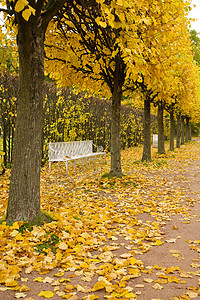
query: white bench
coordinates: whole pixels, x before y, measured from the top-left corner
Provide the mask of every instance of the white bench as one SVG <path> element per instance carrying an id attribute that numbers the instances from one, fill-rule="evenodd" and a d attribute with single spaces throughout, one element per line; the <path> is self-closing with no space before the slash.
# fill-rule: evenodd
<path id="1" fill-rule="evenodd" d="M 153 146 L 154 148 L 158 148 L 158 134 L 153 134 Z"/>
<path id="2" fill-rule="evenodd" d="M 51 166 L 52 162 L 64 162 L 66 167 L 67 175 L 68 173 L 68 161 L 72 161 L 73 159 L 75 163 L 77 159 L 88 158 L 92 157 L 96 158 L 97 154 L 98 155 L 102 156 L 107 154 L 103 151 L 103 147 L 94 145 L 92 140 L 89 140 L 85 141 L 81 141 L 59 142 L 52 142 L 48 144 L 49 148 L 48 150 L 49 156 L 49 171 L 51 171 Z M 97 148 L 97 152 L 93 152 L 93 146 Z"/>

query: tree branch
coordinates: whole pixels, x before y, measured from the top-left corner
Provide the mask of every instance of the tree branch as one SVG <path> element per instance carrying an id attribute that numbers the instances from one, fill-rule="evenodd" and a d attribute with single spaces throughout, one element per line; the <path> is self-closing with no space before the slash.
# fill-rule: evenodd
<path id="1" fill-rule="evenodd" d="M 44 25 L 46 25 L 47 26 L 50 21 L 59 11 L 63 6 L 66 2 L 67 4 L 67 0 L 54 0 L 50 6 L 47 10 L 43 15 L 43 19 Z"/>
<path id="2" fill-rule="evenodd" d="M 6 9 L 0 8 L 0 12 L 2 12 L 6 13 L 10 15 L 13 15 L 14 14 L 14 10 L 8 9 Z"/>
<path id="3" fill-rule="evenodd" d="M 36 10 L 36 14 L 39 15 L 40 14 L 42 9 L 45 2 L 45 0 L 38 0 L 37 3 L 36 8 L 35 6 Z"/>

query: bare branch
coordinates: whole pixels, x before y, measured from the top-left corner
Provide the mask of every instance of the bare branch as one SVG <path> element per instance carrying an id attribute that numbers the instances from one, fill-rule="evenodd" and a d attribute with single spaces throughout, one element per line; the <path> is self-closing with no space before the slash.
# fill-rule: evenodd
<path id="1" fill-rule="evenodd" d="M 10 15 L 14 15 L 14 10 L 8 9 L 6 9 L 0 8 L 0 12 L 2 12 L 6 13 Z"/>
<path id="2" fill-rule="evenodd" d="M 59 11 L 67 1 L 68 0 L 56 0 L 52 1 L 52 4 L 43 15 L 44 26 L 45 25 L 49 25 L 48 24 L 50 21 Z"/>

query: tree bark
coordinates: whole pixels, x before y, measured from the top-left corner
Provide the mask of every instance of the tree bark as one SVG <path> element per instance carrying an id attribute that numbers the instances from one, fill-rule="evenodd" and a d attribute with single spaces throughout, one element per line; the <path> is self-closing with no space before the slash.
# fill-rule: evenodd
<path id="1" fill-rule="evenodd" d="M 181 123 L 180 125 L 181 121 L 181 117 L 179 113 L 177 116 L 177 132 L 176 147 L 179 148 L 180 148 L 180 135 L 181 137 L 180 132 Z"/>
<path id="2" fill-rule="evenodd" d="M 190 119 L 189 121 L 189 140 L 192 140 L 192 131 Z"/>
<path id="3" fill-rule="evenodd" d="M 3 150 L 4 154 L 3 161 L 5 168 L 7 165 L 7 141 L 6 143 L 7 139 L 7 127 L 6 120 L 3 120 Z"/>
<path id="4" fill-rule="evenodd" d="M 158 107 L 158 153 L 161 154 L 165 154 L 164 137 L 164 132 L 163 115 L 163 103 L 161 102 L 159 102 Z"/>
<path id="5" fill-rule="evenodd" d="M 185 136 L 184 131 L 185 124 L 184 123 L 184 118 L 185 117 L 181 116 L 181 145 L 184 145 L 185 139 L 184 141 Z"/>
<path id="6" fill-rule="evenodd" d="M 122 87 L 119 86 L 121 85 L 114 84 L 114 87 L 112 97 L 112 106 L 111 131 L 111 169 L 110 174 L 117 177 L 121 177 L 122 175 L 121 162 L 121 156 L 120 135 L 120 117 L 121 105 L 122 91 Z"/>
<path id="7" fill-rule="evenodd" d="M 170 111 L 170 151 L 173 151 L 174 149 L 174 134 L 175 130 L 174 121 L 174 115 L 173 111 Z"/>
<path id="8" fill-rule="evenodd" d="M 190 136 L 189 131 L 190 131 L 189 124 L 189 117 L 186 117 L 186 125 L 185 138 L 185 140 L 186 144 L 189 140 L 189 134 Z"/>
<path id="9" fill-rule="evenodd" d="M 41 214 L 40 207 L 40 177 L 42 137 L 43 113 L 44 85 L 44 41 L 45 29 L 42 29 L 38 24 L 32 25 L 21 18 L 20 22 L 18 23 L 19 29 L 17 40 L 19 56 L 19 94 L 17 106 L 17 111 L 16 128 L 14 137 L 13 164 L 11 175 L 9 199 L 7 210 L 7 222 L 22 221 L 33 221 Z"/>
<path id="10" fill-rule="evenodd" d="M 145 100 L 144 98 L 144 135 L 143 152 L 142 161 L 151 161 L 151 115 L 150 113 L 151 109 L 150 104 L 150 100 L 147 93 Z"/>

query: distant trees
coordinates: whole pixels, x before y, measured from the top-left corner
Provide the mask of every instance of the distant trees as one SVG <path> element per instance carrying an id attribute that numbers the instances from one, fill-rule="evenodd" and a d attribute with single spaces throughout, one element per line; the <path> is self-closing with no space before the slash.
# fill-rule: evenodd
<path id="1" fill-rule="evenodd" d="M 110 151 L 110 135 L 111 113 L 111 104 L 108 100 L 88 95 L 84 92 L 78 93 L 69 88 L 57 88 L 56 84 L 51 82 L 46 81 L 44 86 L 45 88 L 44 113 L 43 138 L 42 157 L 43 164 L 48 158 L 48 151 L 47 142 L 52 141 L 85 140 L 89 139 L 93 140 L 95 144 L 103 146 L 106 150 Z M 13 140 L 16 116 L 16 111 L 18 84 L 18 76 L 12 75 L 8 73 L 1 73 L 0 78 L 0 125 L 3 142 L 4 162 L 5 167 L 9 167 L 12 162 Z M 122 148 L 134 146 L 143 143 L 143 111 L 122 105 L 121 131 L 121 138 L 120 142 Z M 156 117 L 152 115 L 152 125 L 156 128 Z"/>

